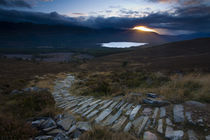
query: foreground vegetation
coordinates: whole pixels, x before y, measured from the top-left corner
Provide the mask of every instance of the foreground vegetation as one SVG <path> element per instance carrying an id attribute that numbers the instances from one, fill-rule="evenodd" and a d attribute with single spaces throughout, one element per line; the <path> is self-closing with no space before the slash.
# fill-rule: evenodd
<path id="1" fill-rule="evenodd" d="M 54 107 L 55 107 L 55 103 L 53 97 L 52 97 L 50 92 L 37 92 L 36 93 L 26 92 L 21 94 L 15 95 L 1 96 L 0 101 L 1 105 L 0 106 L 0 134 L 1 138 L 6 139 L 28 139 L 34 136 L 38 133 L 37 132 L 34 128 L 31 127 L 30 123 L 27 123 L 28 120 L 34 118 L 34 117 L 47 116 L 54 116 L 57 111 Z"/>
<path id="2" fill-rule="evenodd" d="M 182 102 L 188 100 L 195 100 L 205 102 L 210 102 L 210 75 L 208 74 L 192 73 L 184 74 L 180 73 L 174 74 L 163 74 L 159 72 L 157 73 L 144 72 L 126 71 L 121 72 L 111 72 L 89 73 L 82 73 L 78 75 L 78 78 L 83 80 L 77 82 L 74 87 L 78 92 L 73 89 L 75 94 L 85 95 L 98 96 L 118 96 L 120 95 L 129 96 L 129 93 L 145 93 L 152 92 L 157 93 L 161 95 L 166 99 L 172 102 Z"/>

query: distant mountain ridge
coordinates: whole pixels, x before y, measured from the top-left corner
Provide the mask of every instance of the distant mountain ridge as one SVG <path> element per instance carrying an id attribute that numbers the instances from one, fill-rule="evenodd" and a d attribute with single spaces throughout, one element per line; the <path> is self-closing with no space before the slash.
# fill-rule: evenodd
<path id="1" fill-rule="evenodd" d="M 181 40 L 184 40 L 198 37 L 196 34 L 192 35 L 173 36 L 161 35 L 151 32 L 143 32 L 131 30 L 123 29 L 106 28 L 102 29 L 95 29 L 87 27 L 74 25 L 49 25 L 45 24 L 23 23 L 0 22 L 0 48 L 11 48 L 9 49 L 16 48 L 40 48 L 40 46 L 47 46 L 50 48 L 69 48 L 73 49 L 77 48 L 95 48 L 99 46 L 98 43 L 117 41 L 128 41 L 148 43 L 152 45 L 162 44 L 164 43 Z M 206 36 L 210 36 L 210 35 L 203 35 Z"/>

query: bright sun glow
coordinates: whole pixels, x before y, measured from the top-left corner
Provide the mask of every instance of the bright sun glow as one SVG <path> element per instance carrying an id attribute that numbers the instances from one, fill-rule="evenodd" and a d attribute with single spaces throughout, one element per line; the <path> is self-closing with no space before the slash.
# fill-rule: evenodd
<path id="1" fill-rule="evenodd" d="M 134 30 L 138 30 L 148 32 L 158 32 L 153 29 L 149 28 L 145 26 L 137 26 L 132 29 Z"/>

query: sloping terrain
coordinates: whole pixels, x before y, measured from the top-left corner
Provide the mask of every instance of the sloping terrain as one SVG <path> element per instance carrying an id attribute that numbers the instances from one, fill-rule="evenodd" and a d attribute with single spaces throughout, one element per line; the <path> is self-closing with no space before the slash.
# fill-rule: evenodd
<path id="1" fill-rule="evenodd" d="M 136 48 L 135 50 L 118 54 L 111 55 L 92 60 L 88 63 L 83 65 L 82 68 L 92 69 L 99 70 L 105 70 L 128 69 L 133 69 L 155 71 L 192 71 L 197 70 L 206 71 L 210 71 L 210 38 L 203 38 L 199 39 L 177 42 L 157 46 L 145 48 Z"/>

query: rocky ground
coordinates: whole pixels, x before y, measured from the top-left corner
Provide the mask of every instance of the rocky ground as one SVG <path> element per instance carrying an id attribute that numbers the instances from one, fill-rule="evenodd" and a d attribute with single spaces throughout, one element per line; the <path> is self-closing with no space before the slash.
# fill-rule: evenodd
<path id="1" fill-rule="evenodd" d="M 58 140 L 69 139 L 77 139 L 83 132 L 91 130 L 94 124 L 109 128 L 111 131 L 124 131 L 125 133 L 129 133 L 141 139 L 148 140 L 166 139 L 175 140 L 189 139 L 190 140 L 210 140 L 210 122 L 208 109 L 209 105 L 194 101 L 188 101 L 182 104 L 171 104 L 170 102 L 159 100 L 157 94 L 148 93 L 146 98 L 143 100 L 143 104 L 136 104 L 129 102 L 123 97 L 110 98 L 102 99 L 85 96 L 74 96 L 68 91 L 75 80 L 73 75 L 67 75 L 66 79 L 59 81 L 55 81 L 54 90 L 52 94 L 56 102 L 57 108 L 64 108 L 64 113 L 59 115 L 54 118 L 36 118 L 32 121 L 32 125 L 40 130 L 40 136 L 36 137 L 35 140 L 54 139 Z M 80 121 L 75 117 L 80 115 Z M 131 93 L 135 96 L 140 96 L 137 94 Z"/>

